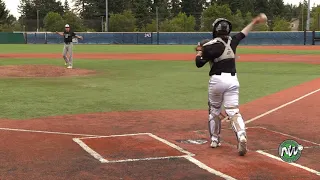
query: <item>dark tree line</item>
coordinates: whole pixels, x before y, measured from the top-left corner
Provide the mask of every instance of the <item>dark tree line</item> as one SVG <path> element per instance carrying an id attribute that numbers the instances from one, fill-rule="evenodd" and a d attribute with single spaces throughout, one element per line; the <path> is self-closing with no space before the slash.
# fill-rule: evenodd
<path id="1" fill-rule="evenodd" d="M 156 30 L 156 13 L 158 9 L 159 25 L 160 31 L 208 31 L 214 18 L 223 17 L 230 19 L 234 25 L 236 30 L 240 29 L 251 20 L 251 18 L 261 12 L 266 13 L 270 20 L 266 26 L 259 27 L 255 30 L 290 30 L 290 22 L 296 19 L 300 21 L 299 30 L 303 30 L 306 26 L 307 10 L 307 2 L 306 0 L 301 4 L 297 6 L 289 4 L 284 4 L 283 0 L 181 0 L 109 0 L 108 6 L 109 12 L 109 24 L 108 26 L 110 31 L 152 31 Z M 39 12 L 40 22 L 40 27 L 44 30 L 50 31 L 53 27 L 55 23 L 49 22 L 61 21 L 60 24 L 67 22 L 75 25 L 78 31 L 82 30 L 99 31 L 103 30 L 106 14 L 106 8 L 105 0 L 72 0 L 74 6 L 70 7 L 68 1 L 46 0 L 20 0 L 19 11 L 21 14 L 17 22 L 5 7 L 3 0 L 0 0 L 0 20 L 2 24 L 12 25 L 12 23 L 19 24 L 19 28 L 23 27 L 28 31 L 34 31 L 37 24 L 37 12 Z M 315 29 L 319 23 L 316 19 L 318 17 L 317 13 L 319 8 L 314 7 L 312 13 L 311 28 Z M 284 24 L 282 29 L 279 24 Z"/>

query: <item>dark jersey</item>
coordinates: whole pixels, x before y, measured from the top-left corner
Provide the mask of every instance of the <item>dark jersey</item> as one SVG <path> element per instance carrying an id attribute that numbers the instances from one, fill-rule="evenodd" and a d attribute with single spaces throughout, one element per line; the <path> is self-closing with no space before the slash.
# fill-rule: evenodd
<path id="1" fill-rule="evenodd" d="M 68 44 L 72 42 L 72 39 L 77 35 L 73 32 L 72 31 L 66 32 L 65 30 L 63 34 L 64 36 L 64 43 L 67 43 Z"/>
<path id="2" fill-rule="evenodd" d="M 210 72 L 209 75 L 211 76 L 215 74 L 228 73 L 236 73 L 236 71 L 235 58 L 230 58 L 215 62 L 214 60 L 219 57 L 224 53 L 225 49 L 225 45 L 220 42 L 204 46 L 202 57 L 198 56 L 196 58 L 196 65 L 198 68 L 202 67 L 208 62 L 210 62 L 211 66 Z M 232 39 L 230 44 L 231 48 L 232 49 L 234 54 L 236 54 L 236 50 L 241 40 L 245 38 L 244 34 L 240 32 L 240 33 L 237 34 L 231 37 Z M 223 41 L 227 43 L 228 42 L 228 38 L 222 38 Z"/>

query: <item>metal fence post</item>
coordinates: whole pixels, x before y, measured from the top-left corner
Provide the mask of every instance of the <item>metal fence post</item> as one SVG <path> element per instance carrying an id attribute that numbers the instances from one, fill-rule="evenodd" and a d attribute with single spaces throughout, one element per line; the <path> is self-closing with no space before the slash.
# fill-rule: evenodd
<path id="1" fill-rule="evenodd" d="M 48 36 L 47 32 L 45 32 L 44 37 L 44 43 L 47 44 L 48 44 Z"/>
<path id="2" fill-rule="evenodd" d="M 306 30 L 304 30 L 304 45 L 306 45 L 306 42 L 307 34 Z"/>
<path id="3" fill-rule="evenodd" d="M 312 45 L 315 45 L 315 37 L 316 39 L 315 35 L 315 31 L 312 31 Z"/>

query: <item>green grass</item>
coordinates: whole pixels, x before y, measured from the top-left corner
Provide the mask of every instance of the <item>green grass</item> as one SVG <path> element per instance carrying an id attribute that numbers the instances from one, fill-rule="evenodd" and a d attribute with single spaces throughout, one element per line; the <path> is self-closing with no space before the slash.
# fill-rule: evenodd
<path id="1" fill-rule="evenodd" d="M 94 53 L 154 53 L 194 53 L 194 46 L 188 45 L 159 45 L 161 46 L 153 45 L 75 45 L 75 53 L 79 52 Z M 0 53 L 62 53 L 63 44 L 39 44 L 29 45 L 22 44 L 18 45 L 0 45 Z M 244 46 L 240 46 L 238 50 L 238 54 L 292 54 L 296 55 L 303 54 L 320 54 L 320 51 L 316 50 L 283 50 L 261 49 L 249 49 Z"/>
<path id="2" fill-rule="evenodd" d="M 208 66 L 201 69 L 195 67 L 194 62 L 176 61 L 112 61 L 90 60 L 77 60 L 74 65 L 78 68 L 83 68 L 96 70 L 100 72 L 99 75 L 84 77 L 39 78 L 17 78 L 1 79 L 0 84 L 1 89 L 0 92 L 1 111 L 0 118 L 19 119 L 24 119 L 47 116 L 95 112 L 158 109 L 206 109 L 207 100 Z M 299 84 L 313 79 L 319 77 L 320 72 L 320 68 L 316 65 L 289 63 L 238 63 L 239 80 L 241 84 L 240 97 L 241 103 L 245 103 L 255 99 Z M 0 59 L 0 65 L 23 64 L 49 64 L 63 66 L 63 60 L 41 59 L 36 60 L 28 59 Z"/>

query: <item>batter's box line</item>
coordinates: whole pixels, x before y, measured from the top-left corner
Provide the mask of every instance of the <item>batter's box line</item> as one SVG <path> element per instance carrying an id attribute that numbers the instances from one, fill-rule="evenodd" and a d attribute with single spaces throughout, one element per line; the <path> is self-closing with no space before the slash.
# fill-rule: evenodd
<path id="1" fill-rule="evenodd" d="M 263 127 L 259 126 L 255 126 L 253 127 L 249 127 L 246 129 L 261 129 L 271 132 L 285 136 L 296 139 L 302 141 L 309 143 L 310 143 L 316 146 L 320 146 L 320 144 L 312 141 L 301 138 L 288 134 L 273 130 Z"/>
<path id="2" fill-rule="evenodd" d="M 320 146 L 320 144 L 312 141 L 297 137 L 298 136 L 289 135 L 291 134 L 284 133 L 277 131 L 269 129 L 264 127 L 258 126 L 254 126 L 252 127 L 246 127 L 246 129 L 260 129 L 268 131 L 273 133 L 278 134 L 291 138 L 297 139 L 297 140 L 306 142 L 312 144 L 316 146 Z M 200 131 L 204 131 L 208 133 L 208 130 L 195 130 L 197 131 L 192 131 L 196 133 Z M 227 128 L 229 129 L 221 129 L 224 130 L 232 130 L 232 128 Z M 250 139 L 250 137 L 247 138 Z"/>
<path id="3" fill-rule="evenodd" d="M 296 163 L 288 163 L 288 164 L 301 169 L 305 170 L 309 172 L 317 175 L 320 176 L 320 172 L 316 170 L 310 168 Z M 268 157 L 272 159 L 276 159 L 275 160 L 283 162 L 284 161 L 280 158 L 264 151 L 260 150 L 257 150 L 259 151 L 255 151 L 260 154 Z"/>
<path id="4" fill-rule="evenodd" d="M 158 160 L 167 159 L 184 158 L 192 156 L 196 156 L 195 155 L 170 142 L 155 135 L 151 133 L 137 133 L 135 134 L 129 134 L 115 135 L 103 136 L 89 137 L 77 138 L 73 138 L 74 143 L 75 142 L 87 152 L 96 159 L 100 161 L 102 163 L 113 163 L 132 162 L 139 161 Z M 138 136 L 140 135 L 147 135 L 171 147 L 186 155 L 178 156 L 172 156 L 156 157 L 144 158 L 134 159 L 130 159 L 120 160 L 110 161 L 104 158 L 98 153 L 95 151 L 82 141 L 84 139 L 91 139 L 108 138 L 117 137 L 134 136 Z"/>
<path id="5" fill-rule="evenodd" d="M 190 162 L 194 164 L 200 168 L 209 172 L 210 173 L 220 177 L 227 180 L 236 180 L 236 179 L 228 175 L 214 169 L 213 169 L 200 161 L 194 158 L 195 155 L 170 142 L 151 133 L 138 133 L 134 134 L 113 135 L 105 136 L 86 137 L 80 138 L 73 138 L 73 141 L 80 145 L 83 149 L 93 156 L 96 160 L 97 159 L 102 163 L 113 163 L 130 162 L 139 161 L 156 160 L 167 159 L 184 158 Z M 177 156 L 157 157 L 152 158 L 130 159 L 113 161 L 109 161 L 105 159 L 99 154 L 92 149 L 83 142 L 82 139 L 102 138 L 115 137 L 133 136 L 137 136 L 140 135 L 147 135 L 181 152 L 182 153 L 183 153 L 187 155 Z"/>
<path id="6" fill-rule="evenodd" d="M 258 151 L 268 152 L 273 151 L 278 151 L 278 148 L 272 148 L 270 149 L 259 149 Z M 303 146 L 303 149 L 320 149 L 320 146 Z"/>

